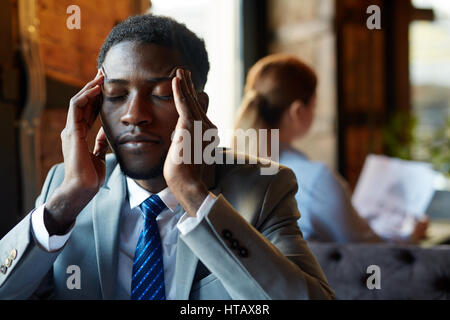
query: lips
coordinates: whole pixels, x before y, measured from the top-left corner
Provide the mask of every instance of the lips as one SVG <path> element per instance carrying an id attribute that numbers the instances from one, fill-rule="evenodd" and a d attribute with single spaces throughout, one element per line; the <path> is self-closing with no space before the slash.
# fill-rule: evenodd
<path id="1" fill-rule="evenodd" d="M 121 145 L 126 145 L 124 144 L 131 145 L 136 144 L 151 143 L 158 144 L 161 142 L 160 138 L 152 135 L 144 134 L 138 134 L 136 135 L 126 135 L 121 137 L 117 142 Z"/>
<path id="2" fill-rule="evenodd" d="M 156 150 L 153 148 L 160 146 L 162 142 L 161 138 L 155 135 L 154 135 L 140 133 L 135 135 L 131 134 L 127 134 L 123 136 L 118 139 L 118 147 L 123 150 L 130 153 L 135 153 L 140 155 L 143 152 L 152 151 Z"/>

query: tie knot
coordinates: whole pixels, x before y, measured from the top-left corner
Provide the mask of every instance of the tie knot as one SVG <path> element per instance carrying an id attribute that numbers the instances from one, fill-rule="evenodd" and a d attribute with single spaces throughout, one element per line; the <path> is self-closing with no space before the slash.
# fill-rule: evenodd
<path id="1" fill-rule="evenodd" d="M 166 206 L 163 201 L 162 201 L 158 195 L 154 194 L 145 200 L 140 206 L 141 209 L 145 220 L 150 219 L 148 218 L 156 219 L 156 218 L 166 207 Z"/>

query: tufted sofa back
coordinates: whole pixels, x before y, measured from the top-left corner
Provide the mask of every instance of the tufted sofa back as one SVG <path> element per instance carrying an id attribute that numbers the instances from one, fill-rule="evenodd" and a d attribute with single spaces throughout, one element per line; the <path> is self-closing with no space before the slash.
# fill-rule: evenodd
<path id="1" fill-rule="evenodd" d="M 428 248 L 404 245 L 405 246 L 382 244 L 351 244 L 343 245 L 331 243 L 309 243 L 310 247 L 318 260 L 331 286 L 335 291 L 337 299 L 362 299 L 367 300 L 380 299 L 384 300 L 403 299 L 450 299 L 450 246 L 444 245 Z M 375 276 L 379 276 L 380 289 L 375 288 L 369 289 L 367 284 L 376 284 Z M 377 266 L 368 269 L 369 266 Z M 379 272 L 374 271 L 378 267 Z"/>

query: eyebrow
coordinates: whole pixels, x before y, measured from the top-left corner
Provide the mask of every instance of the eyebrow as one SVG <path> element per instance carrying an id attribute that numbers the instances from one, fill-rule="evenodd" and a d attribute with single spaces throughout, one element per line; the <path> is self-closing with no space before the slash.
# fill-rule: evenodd
<path id="1" fill-rule="evenodd" d="M 163 77 L 158 77 L 145 79 L 146 82 L 150 82 L 152 83 L 165 81 L 172 80 L 175 76 L 175 72 L 177 68 L 180 68 L 180 66 L 176 66 L 172 68 L 170 73 L 169 76 Z M 107 78 L 107 77 L 102 65 L 102 69 L 105 76 L 105 83 L 113 83 L 122 84 L 124 85 L 129 83 L 129 81 L 124 79 L 113 79 Z"/>
<path id="2" fill-rule="evenodd" d="M 171 77 L 161 77 L 145 79 L 144 81 L 147 82 L 155 83 L 156 82 L 160 82 L 164 81 L 171 80 L 175 77 L 173 76 Z M 128 84 L 129 82 L 128 80 L 122 79 L 106 79 L 105 83 L 111 83 L 124 84 Z"/>

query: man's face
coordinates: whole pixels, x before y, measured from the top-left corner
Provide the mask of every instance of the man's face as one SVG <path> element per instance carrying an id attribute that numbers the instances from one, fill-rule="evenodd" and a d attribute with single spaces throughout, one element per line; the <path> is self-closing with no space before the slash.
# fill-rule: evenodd
<path id="1" fill-rule="evenodd" d="M 165 159 L 171 143 L 171 136 L 178 119 L 178 115 L 172 95 L 171 76 L 175 75 L 175 68 L 182 65 L 182 59 L 177 50 L 153 44 L 143 44 L 132 42 L 122 42 L 112 47 L 107 54 L 103 66 L 105 77 L 103 88 L 103 103 L 100 115 L 106 135 L 124 173 L 134 179 L 151 179 L 161 176 Z"/>

